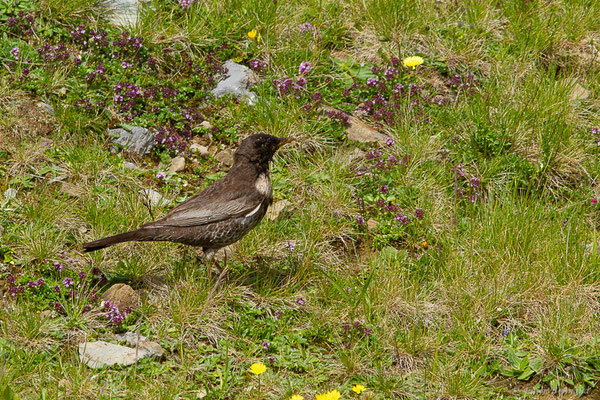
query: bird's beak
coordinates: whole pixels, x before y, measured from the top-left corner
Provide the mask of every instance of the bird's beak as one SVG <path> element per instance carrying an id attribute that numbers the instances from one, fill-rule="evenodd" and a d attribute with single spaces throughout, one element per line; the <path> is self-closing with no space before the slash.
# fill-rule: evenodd
<path id="1" fill-rule="evenodd" d="M 295 140 L 295 138 L 293 137 L 288 137 L 286 138 L 280 138 L 280 142 L 277 144 L 277 148 L 279 148 L 286 144 L 291 142 Z"/>

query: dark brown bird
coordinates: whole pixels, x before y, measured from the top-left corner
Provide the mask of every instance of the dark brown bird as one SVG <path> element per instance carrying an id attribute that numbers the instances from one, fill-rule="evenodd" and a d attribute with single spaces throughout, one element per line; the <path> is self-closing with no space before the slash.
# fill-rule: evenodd
<path id="1" fill-rule="evenodd" d="M 161 219 L 143 225 L 138 229 L 83 244 L 86 253 L 97 250 L 119 243 L 130 241 L 168 241 L 202 247 L 206 256 L 210 258 L 221 248 L 238 241 L 261 221 L 272 201 L 272 190 L 269 172 L 269 163 L 277 150 L 293 138 L 281 138 L 264 134 L 255 134 L 244 139 L 235 153 L 233 166 L 225 176 L 194 196 L 174 208 Z"/>

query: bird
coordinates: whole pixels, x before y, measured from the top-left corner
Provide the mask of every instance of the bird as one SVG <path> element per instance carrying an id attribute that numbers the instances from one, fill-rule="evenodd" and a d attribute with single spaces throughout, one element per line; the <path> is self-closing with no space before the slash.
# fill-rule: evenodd
<path id="1" fill-rule="evenodd" d="M 83 244 L 85 252 L 96 251 L 119 243 L 133 241 L 169 241 L 202 248 L 206 258 L 211 259 L 219 249 L 238 241 L 260 223 L 273 199 L 272 187 L 269 171 L 269 164 L 277 150 L 285 144 L 294 141 L 293 137 L 282 138 L 266 134 L 253 134 L 243 140 L 235 152 L 233 165 L 226 175 L 213 183 L 202 191 L 172 209 L 163 217 L 155 221 L 145 224 L 134 230 L 103 238 Z"/>

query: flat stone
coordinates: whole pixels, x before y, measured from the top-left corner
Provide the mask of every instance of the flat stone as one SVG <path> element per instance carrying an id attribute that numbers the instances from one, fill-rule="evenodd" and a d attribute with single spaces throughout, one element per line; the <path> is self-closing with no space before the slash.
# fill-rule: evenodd
<path id="1" fill-rule="evenodd" d="M 199 155 L 202 157 L 205 157 L 209 155 L 209 148 L 198 143 L 192 143 L 190 146 L 190 151 Z"/>
<path id="2" fill-rule="evenodd" d="M 208 147 L 200 145 L 201 144 L 196 143 L 192 143 L 190 146 L 190 151 L 191 153 L 195 153 L 201 156 L 202 157 L 206 157 L 209 155 L 209 151 Z"/>
<path id="3" fill-rule="evenodd" d="M 234 158 L 234 152 L 230 149 L 226 149 L 219 152 L 215 155 L 215 159 L 229 168 L 232 164 L 233 166 Z"/>
<path id="4" fill-rule="evenodd" d="M 124 161 L 123 166 L 123 168 L 130 170 L 135 170 L 140 168 L 135 164 L 131 162 L 127 161 Z"/>
<path id="5" fill-rule="evenodd" d="M 168 171 L 174 173 L 179 172 L 184 170 L 185 168 L 186 161 L 184 157 L 180 156 L 175 156 L 177 157 L 172 158 Z"/>
<path id="6" fill-rule="evenodd" d="M 52 105 L 49 104 L 44 102 L 38 102 L 36 105 L 52 116 L 55 116 L 55 111 Z"/>
<path id="7" fill-rule="evenodd" d="M 139 344 L 138 348 L 144 348 L 145 351 L 155 356 L 160 357 L 164 356 L 164 350 L 158 343 L 148 340 L 148 338 L 144 336 L 140 335 L 139 338 Z M 138 336 L 136 332 L 127 332 L 121 335 L 116 335 L 118 340 L 124 340 L 128 346 L 135 348 L 138 343 Z"/>
<path id="8" fill-rule="evenodd" d="M 165 198 L 158 192 L 152 189 L 143 189 L 138 191 L 138 193 L 142 194 L 144 197 L 148 199 L 150 203 L 153 207 L 165 205 L 169 205 L 173 202 Z"/>
<path id="9" fill-rule="evenodd" d="M 157 355 L 152 350 L 139 345 L 138 349 L 124 346 L 103 341 L 97 341 L 95 342 L 87 342 L 79 344 L 79 354 L 81 361 L 91 368 L 101 368 L 107 366 L 117 365 L 126 366 L 134 364 L 140 359 L 152 357 Z"/>
<path id="10" fill-rule="evenodd" d="M 348 139 L 359 142 L 366 143 L 376 142 L 381 145 L 385 144 L 388 136 L 381 133 L 374 128 L 366 124 L 354 116 L 349 116 L 349 125 L 350 125 L 347 129 Z"/>
<path id="11" fill-rule="evenodd" d="M 266 216 L 267 216 L 268 220 L 273 221 L 280 217 L 284 217 L 290 214 L 292 207 L 292 203 L 287 200 L 281 200 L 274 203 L 268 208 Z"/>
<path id="12" fill-rule="evenodd" d="M 225 95 L 231 94 L 250 105 L 256 104 L 257 100 L 256 94 L 248 90 L 252 85 L 258 82 L 258 77 L 252 70 L 245 66 L 236 63 L 232 60 L 229 60 L 224 63 L 223 67 L 227 68 L 226 78 L 219 81 L 216 87 L 210 92 L 216 97 L 221 97 Z"/>
<path id="13" fill-rule="evenodd" d="M 137 341 L 138 341 L 138 336 L 136 332 L 134 332 L 128 331 L 123 334 L 119 334 L 115 335 L 118 340 L 121 341 L 125 341 L 128 346 L 135 346 Z M 140 342 L 144 341 L 148 341 L 148 338 L 140 334 L 139 338 Z"/>
<path id="14" fill-rule="evenodd" d="M 205 120 L 206 121 L 201 122 L 200 125 L 202 128 L 209 129 L 213 128 L 213 126 L 210 122 Z"/>
<path id="15" fill-rule="evenodd" d="M 134 309 L 138 307 L 140 303 L 140 297 L 138 293 L 132 288 L 128 284 L 119 283 L 110 287 L 106 292 L 102 294 L 101 299 L 105 301 L 110 301 L 110 303 L 114 305 L 121 311 L 130 308 Z"/>
<path id="16" fill-rule="evenodd" d="M 10 188 L 5 191 L 3 196 L 5 201 L 9 201 L 15 198 L 16 198 L 17 192 L 17 190 L 13 188 Z"/>
<path id="17" fill-rule="evenodd" d="M 376 230 L 377 226 L 378 226 L 378 222 L 377 221 L 373 219 L 369 219 L 367 222 L 367 227 L 368 231 L 372 231 Z"/>
<path id="18" fill-rule="evenodd" d="M 363 122 L 358 118 L 352 115 L 349 115 L 348 126 L 346 130 L 349 139 L 363 143 L 371 143 L 376 142 L 381 145 L 385 145 L 388 136 L 380 132 L 376 129 Z M 321 109 L 325 112 L 334 111 L 336 112 L 340 110 L 327 106 L 322 106 Z"/>
<path id="19" fill-rule="evenodd" d="M 109 0 L 106 5 L 109 10 L 108 14 L 109 20 L 113 25 L 124 27 L 134 27 L 137 23 L 139 13 L 143 10 L 142 5 L 150 2 L 147 0 Z"/>
<path id="20" fill-rule="evenodd" d="M 150 152 L 154 145 L 154 135 L 146 128 L 134 126 L 128 131 L 122 128 L 113 129 L 109 129 L 109 134 L 113 136 L 112 143 L 121 146 L 130 152 L 136 153 L 140 156 L 150 153 Z"/>
<path id="21" fill-rule="evenodd" d="M 590 97 L 591 92 L 578 83 L 574 83 L 576 84 L 571 88 L 571 90 L 569 94 L 570 99 L 574 101 L 579 100 L 584 100 Z"/>

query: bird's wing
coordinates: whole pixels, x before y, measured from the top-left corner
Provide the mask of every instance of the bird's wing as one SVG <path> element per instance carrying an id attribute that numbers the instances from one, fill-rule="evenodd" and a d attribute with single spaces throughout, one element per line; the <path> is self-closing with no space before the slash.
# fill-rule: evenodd
<path id="1" fill-rule="evenodd" d="M 146 225 L 155 227 L 164 226 L 176 226 L 180 227 L 191 226 L 197 226 L 220 221 L 230 218 L 245 215 L 250 213 L 262 204 L 266 197 L 257 191 L 242 191 L 228 190 L 222 191 L 218 190 L 213 186 L 196 195 L 174 208 L 166 215 L 160 219 Z"/>

